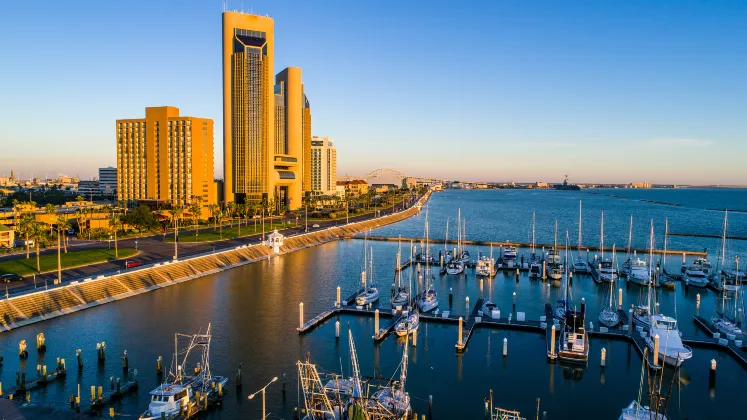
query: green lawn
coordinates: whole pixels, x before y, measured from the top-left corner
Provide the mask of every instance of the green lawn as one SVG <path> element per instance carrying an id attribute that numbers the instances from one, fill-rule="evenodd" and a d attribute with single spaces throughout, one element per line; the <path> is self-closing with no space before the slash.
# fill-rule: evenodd
<path id="1" fill-rule="evenodd" d="M 235 224 L 233 228 L 224 226 L 221 234 L 220 229 L 201 229 L 196 237 L 194 232 L 179 234 L 179 243 L 208 242 L 232 239 L 239 237 L 239 227 Z M 240 229 L 241 237 L 262 233 L 262 224 L 258 222 L 256 230 L 252 221 L 247 225 L 242 224 Z M 269 222 L 265 222 L 265 232 L 269 234 L 274 229 L 280 230 L 295 227 L 295 223 L 290 224 L 274 223 L 271 226 Z M 173 232 L 165 237 L 166 242 L 173 242 Z"/>
<path id="2" fill-rule="evenodd" d="M 115 250 L 113 249 L 101 249 L 69 250 L 66 255 L 63 250 L 61 256 L 61 265 L 63 269 L 93 264 L 115 259 Z M 24 258 L 9 260 L 0 260 L 0 273 L 13 273 L 22 276 L 26 276 L 31 275 L 36 272 L 36 254 L 32 251 L 28 260 Z M 40 267 L 42 273 L 57 270 L 57 252 L 44 255 L 40 255 Z M 119 259 L 127 258 L 138 253 L 138 251 L 131 249 L 119 249 Z"/>

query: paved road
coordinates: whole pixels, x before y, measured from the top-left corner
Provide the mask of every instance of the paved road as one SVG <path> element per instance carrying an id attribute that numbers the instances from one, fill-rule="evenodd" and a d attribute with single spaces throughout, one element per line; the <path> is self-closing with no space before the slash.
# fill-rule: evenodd
<path id="1" fill-rule="evenodd" d="M 119 240 L 119 249 L 137 249 L 140 253 L 127 260 L 134 260 L 145 265 L 172 260 L 174 253 L 174 242 L 164 242 L 164 235 L 158 234 L 145 237 L 130 238 Z M 183 242 L 178 242 L 178 254 L 180 258 L 234 248 L 240 245 L 256 244 L 262 241 L 262 232 L 254 235 L 220 241 L 195 243 Z M 81 267 L 62 270 L 63 285 L 70 282 L 100 275 L 109 275 L 126 270 L 124 266 L 124 260 L 116 260 Z M 12 295 L 25 293 L 38 288 L 48 288 L 55 287 L 54 282 L 57 277 L 57 271 L 33 276 L 27 276 L 23 282 L 19 282 L 8 285 L 7 294 Z M 77 249 L 92 249 L 114 247 L 109 241 L 99 241 L 73 240 L 68 246 Z M 340 220 L 309 221 L 308 231 L 322 230 L 332 226 L 347 224 L 345 219 Z M 280 231 L 286 236 L 292 236 L 305 232 L 305 226 L 299 217 L 299 225 Z M 349 222 L 358 222 L 376 218 L 375 213 L 349 217 Z M 394 206 L 380 211 L 380 216 L 392 214 L 397 210 L 402 208 L 401 203 Z M 179 231 L 179 236 L 194 235 L 194 229 L 187 229 Z M 13 259 L 25 257 L 25 253 L 4 257 Z M 41 252 L 44 254 L 57 252 L 56 247 Z M 285 221 L 295 224 L 295 217 Z M 266 222 L 269 227 L 270 219 L 266 218 Z M 211 229 L 213 228 L 200 228 L 199 230 Z M 33 251 L 30 258 L 35 258 Z M 314 223 L 320 227 L 314 228 Z M 279 221 L 276 217 L 274 223 Z"/>

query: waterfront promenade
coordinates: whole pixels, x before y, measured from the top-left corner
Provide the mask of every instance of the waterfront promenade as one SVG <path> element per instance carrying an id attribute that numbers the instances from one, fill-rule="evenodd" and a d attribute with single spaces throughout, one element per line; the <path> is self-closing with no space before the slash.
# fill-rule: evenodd
<path id="1" fill-rule="evenodd" d="M 430 191 L 407 209 L 373 218 L 369 217 L 343 225 L 335 226 L 329 223 L 309 233 L 293 232 L 303 227 L 282 231 L 286 237 L 278 253 L 273 253 L 272 249 L 258 242 L 256 235 L 250 239 L 225 241 L 219 249 L 210 247 L 194 250 L 190 255 L 181 254 L 179 258 L 154 262 L 132 270 L 108 270 L 104 264 L 103 269 L 83 274 L 84 278 L 80 278 L 57 285 L 38 287 L 27 292 L 8 297 L 0 302 L 0 331 L 8 330 L 136 295 L 235 267 L 328 242 L 349 237 L 357 233 L 400 221 L 417 214 L 430 197 Z"/>

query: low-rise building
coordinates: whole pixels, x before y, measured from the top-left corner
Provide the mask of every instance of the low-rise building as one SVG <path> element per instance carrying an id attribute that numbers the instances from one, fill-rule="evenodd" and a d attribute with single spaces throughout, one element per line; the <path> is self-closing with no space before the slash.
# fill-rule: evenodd
<path id="1" fill-rule="evenodd" d="M 343 186 L 344 189 L 347 196 L 356 196 L 360 195 L 367 194 L 369 190 L 369 184 L 364 180 L 347 180 L 343 181 L 337 181 L 337 186 Z"/>
<path id="2" fill-rule="evenodd" d="M 87 180 L 81 180 L 78 184 L 78 194 L 85 198 L 89 198 L 95 195 L 97 196 L 101 194 L 99 181 L 95 180 L 85 181 Z"/>
<path id="3" fill-rule="evenodd" d="M 117 168 L 109 166 L 105 168 L 99 168 L 99 185 L 101 193 L 105 195 L 116 195 L 117 189 Z"/>
<path id="4" fill-rule="evenodd" d="M 0 223 L 0 248 L 12 248 L 14 244 L 14 230 Z"/>

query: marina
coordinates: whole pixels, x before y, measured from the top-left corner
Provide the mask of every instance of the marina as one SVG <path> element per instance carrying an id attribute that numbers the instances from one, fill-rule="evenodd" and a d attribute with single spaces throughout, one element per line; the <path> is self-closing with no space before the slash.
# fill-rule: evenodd
<path id="1" fill-rule="evenodd" d="M 64 411 L 79 381 L 84 391 L 92 385 L 110 387 L 110 376 L 123 377 L 120 358 L 110 357 L 97 367 L 94 341 L 106 340 L 111 353 L 127 348 L 134 367 L 152 366 L 157 357 L 171 352 L 163 334 L 144 334 L 143 313 L 153 313 L 148 319 L 149 330 L 165 332 L 198 330 L 207 320 L 216 325 L 243 325 L 235 338 L 215 335 L 212 365 L 222 374 L 235 372 L 239 363 L 244 365 L 241 393 L 236 391 L 233 376 L 222 404 L 204 417 L 256 415 L 260 407 L 245 396 L 265 384 L 273 375 L 282 378 L 268 390 L 268 410 L 288 418 L 304 403 L 298 400 L 294 370 L 309 350 L 316 365 L 348 375 L 348 368 L 338 359 L 349 360 L 345 331 L 353 333 L 359 355 L 361 377 L 377 378 L 380 374 L 388 378 L 401 362 L 404 339 L 393 332 L 403 313 L 390 305 L 389 288 L 401 272 L 401 285 L 413 277 L 413 292 L 422 291 L 426 282 L 419 279 L 417 264 L 395 271 L 397 248 L 396 237 L 390 242 L 368 240 L 375 256 L 373 267 L 381 295 L 378 301 L 364 307 L 354 304 L 361 287 L 362 239 L 336 241 L 246 265 L 111 304 L 2 333 L 3 348 L 17 349 L 19 339 L 29 340 L 41 330 L 46 334 L 48 351 L 75 360 L 74 348 L 82 348 L 86 357 L 95 359 L 81 371 L 79 380 L 70 375 L 42 393 L 32 392 L 31 402 L 42 405 L 51 402 Z M 432 394 L 434 416 L 483 416 L 482 398 L 488 387 L 496 388 L 504 377 L 527 377 L 536 385 L 521 392 L 506 390 L 497 398 L 496 405 L 533 415 L 539 397 L 549 419 L 562 417 L 563 400 L 600 396 L 599 388 L 616 395 L 606 404 L 592 404 L 589 409 L 598 417 L 616 418 L 637 392 L 641 357 L 647 348 L 635 324 L 631 327 L 630 306 L 640 305 L 645 288 L 637 284 L 615 284 L 613 302 L 621 321 L 617 328 L 603 328 L 596 320 L 597 313 L 610 302 L 610 285 L 598 286 L 590 275 L 575 273 L 569 283 L 573 302 L 585 300 L 590 350 L 587 364 L 567 367 L 565 362 L 537 363 L 548 359 L 553 322 L 552 307 L 561 296 L 561 283 L 530 279 L 528 271 L 501 270 L 493 277 L 477 277 L 471 268 L 456 276 L 438 274 L 437 264 L 433 269 L 432 285 L 439 295 L 438 312 L 420 313 L 417 334 L 410 334 L 410 355 L 407 385 L 414 413 L 427 413 Z M 706 412 L 725 413 L 719 403 L 735 397 L 732 384 L 740 383 L 745 374 L 744 351 L 731 339 L 724 345 L 694 319 L 696 315 L 709 322 L 721 296 L 710 289 L 683 288 L 680 282 L 673 290 L 656 289 L 660 308 L 677 308 L 684 343 L 693 348 L 693 357 L 682 366 L 681 403 L 669 407 L 668 418 L 698 418 Z M 161 382 L 147 367 L 138 374 L 139 387 L 106 407 L 139 416 L 148 405 L 146 394 Z M 22 362 L 11 352 L 5 352 L 4 368 L 0 373 L 7 390 Z M 191 307 L 196 319 L 188 320 L 162 306 L 173 301 Z M 410 223 L 422 231 L 424 215 L 397 224 L 405 230 Z M 61 336 L 83 326 L 91 330 L 90 337 Z M 257 339 L 274 330 L 282 333 L 281 343 Z M 468 246 L 471 256 L 489 255 L 489 247 Z M 709 379 L 711 360 L 717 361 L 718 371 L 712 387 Z M 456 412 L 451 408 L 453 399 L 465 400 L 464 408 Z M 487 299 L 495 304 L 489 315 L 480 314 Z M 671 258 L 671 272 L 679 269 L 680 258 Z M 431 207 L 429 218 L 432 225 L 438 221 Z M 529 251 L 517 247 L 518 260 Z M 122 330 L 113 332 L 106 327 L 115 323 Z M 29 364 L 36 364 L 38 356 L 31 352 Z M 499 247 L 494 247 L 494 256 L 500 258 Z M 605 367 L 600 363 L 604 348 Z M 427 265 L 420 263 L 421 276 Z M 479 389 L 469 384 L 481 382 Z"/>

